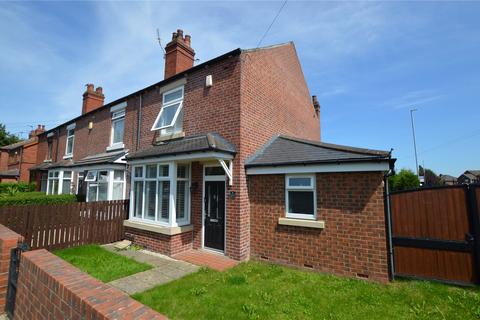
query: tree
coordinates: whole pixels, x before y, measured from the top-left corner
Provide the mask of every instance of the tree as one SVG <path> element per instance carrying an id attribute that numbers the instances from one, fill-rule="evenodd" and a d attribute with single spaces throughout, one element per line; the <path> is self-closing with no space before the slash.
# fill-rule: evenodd
<path id="1" fill-rule="evenodd" d="M 433 171 L 429 169 L 424 168 L 421 166 L 419 166 L 419 174 L 422 176 L 424 176 L 424 186 L 437 186 L 442 184 L 441 181 L 440 177 Z"/>
<path id="2" fill-rule="evenodd" d="M 420 186 L 420 182 L 418 178 L 413 172 L 412 170 L 407 169 L 403 169 L 398 173 L 397 173 L 389 178 L 389 181 L 390 191 L 398 191 L 402 190 L 418 188 Z"/>
<path id="3" fill-rule="evenodd" d="M 21 140 L 19 137 L 7 131 L 5 125 L 0 123 L 0 146 L 3 146 L 15 143 Z"/>

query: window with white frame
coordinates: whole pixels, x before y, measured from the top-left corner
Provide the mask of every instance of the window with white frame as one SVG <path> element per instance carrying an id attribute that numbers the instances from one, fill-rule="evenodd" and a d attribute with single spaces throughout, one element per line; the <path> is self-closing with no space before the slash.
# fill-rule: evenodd
<path id="1" fill-rule="evenodd" d="M 47 189 L 47 194 L 51 195 L 58 194 L 59 186 L 59 179 L 60 171 L 50 171 L 48 172 Z"/>
<path id="2" fill-rule="evenodd" d="M 160 130 L 160 135 L 167 134 L 172 134 L 177 133 L 182 131 L 183 125 L 183 108 L 184 88 L 182 85 L 181 87 L 170 90 L 163 93 L 162 102 L 162 107 L 158 116 L 157 117 L 151 130 Z"/>
<path id="3" fill-rule="evenodd" d="M 66 143 L 65 156 L 68 157 L 72 156 L 73 155 L 74 141 L 74 135 L 75 127 L 67 127 L 67 134 Z"/>
<path id="4" fill-rule="evenodd" d="M 58 170 L 51 170 L 48 172 L 47 187 L 47 194 L 51 195 L 62 194 L 71 194 L 71 187 L 73 175 L 72 171 L 64 170 L 66 171 Z"/>
<path id="5" fill-rule="evenodd" d="M 119 200 L 124 199 L 125 181 L 125 171 L 123 170 L 113 170 L 112 194 L 112 200 Z"/>
<path id="6" fill-rule="evenodd" d="M 87 192 L 86 197 L 88 202 L 114 200 L 120 200 L 125 198 L 125 170 L 117 169 L 105 169 L 103 170 L 89 170 L 84 179 L 87 184 L 86 188 Z"/>
<path id="7" fill-rule="evenodd" d="M 166 163 L 156 163 L 134 166 L 133 170 L 131 200 L 133 213 L 132 217 L 146 222 L 157 223 L 162 225 L 175 226 L 188 224 L 190 220 L 190 167 L 188 164 Z"/>
<path id="8" fill-rule="evenodd" d="M 316 190 L 315 175 L 286 175 L 286 190 L 285 194 L 286 200 L 286 217 L 302 219 L 315 219 L 316 215 Z"/>
<path id="9" fill-rule="evenodd" d="M 112 122 L 111 137 L 110 146 L 113 147 L 123 147 L 124 128 L 125 124 L 125 109 L 123 109 L 116 111 L 112 112 Z"/>

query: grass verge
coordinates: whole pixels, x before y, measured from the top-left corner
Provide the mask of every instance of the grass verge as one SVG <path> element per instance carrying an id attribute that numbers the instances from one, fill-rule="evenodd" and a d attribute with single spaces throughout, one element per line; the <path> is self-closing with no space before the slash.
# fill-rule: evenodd
<path id="1" fill-rule="evenodd" d="M 134 274 L 140 272 L 148 270 L 152 268 L 150 265 L 138 262 L 130 258 L 113 253 L 97 245 L 86 245 L 84 246 L 74 247 L 55 251 L 54 254 L 65 260 L 83 271 L 104 282 L 108 282 Z"/>
<path id="2" fill-rule="evenodd" d="M 386 285 L 310 272 L 259 262 L 248 262 L 222 273 L 205 269 L 175 281 L 132 296 L 135 299 L 173 319 L 362 319 L 480 319 L 480 290 L 474 289 L 462 288 L 424 281 L 397 281 Z"/>

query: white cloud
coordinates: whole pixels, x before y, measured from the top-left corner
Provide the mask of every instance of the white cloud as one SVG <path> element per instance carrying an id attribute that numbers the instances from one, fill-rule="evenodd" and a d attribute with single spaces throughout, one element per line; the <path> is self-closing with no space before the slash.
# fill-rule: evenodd
<path id="1" fill-rule="evenodd" d="M 394 98 L 386 102 L 385 105 L 394 109 L 413 108 L 418 107 L 443 98 L 447 95 L 437 93 L 433 90 L 417 90 L 415 91 L 410 91 L 399 97 Z"/>

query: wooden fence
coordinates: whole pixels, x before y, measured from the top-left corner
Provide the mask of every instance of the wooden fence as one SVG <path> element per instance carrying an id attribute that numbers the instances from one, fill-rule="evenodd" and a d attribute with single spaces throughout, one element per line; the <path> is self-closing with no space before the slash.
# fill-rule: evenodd
<path id="1" fill-rule="evenodd" d="M 390 197 L 392 221 L 392 238 L 394 254 L 394 263 L 395 275 L 402 276 L 433 279 L 462 284 L 471 284 L 478 283 L 480 279 L 480 228 L 479 223 L 480 201 L 480 187 L 473 185 L 461 185 L 447 187 L 429 188 L 392 193 Z"/>
<path id="2" fill-rule="evenodd" d="M 118 200 L 116 201 L 92 202 L 88 203 L 84 202 L 78 203 L 51 205 L 33 205 L 0 207 L 0 224 L 4 225 L 23 236 L 29 248 L 34 249 L 44 248 L 48 250 L 52 250 L 94 243 L 108 243 L 124 239 L 123 222 L 128 216 L 128 200 Z"/>

